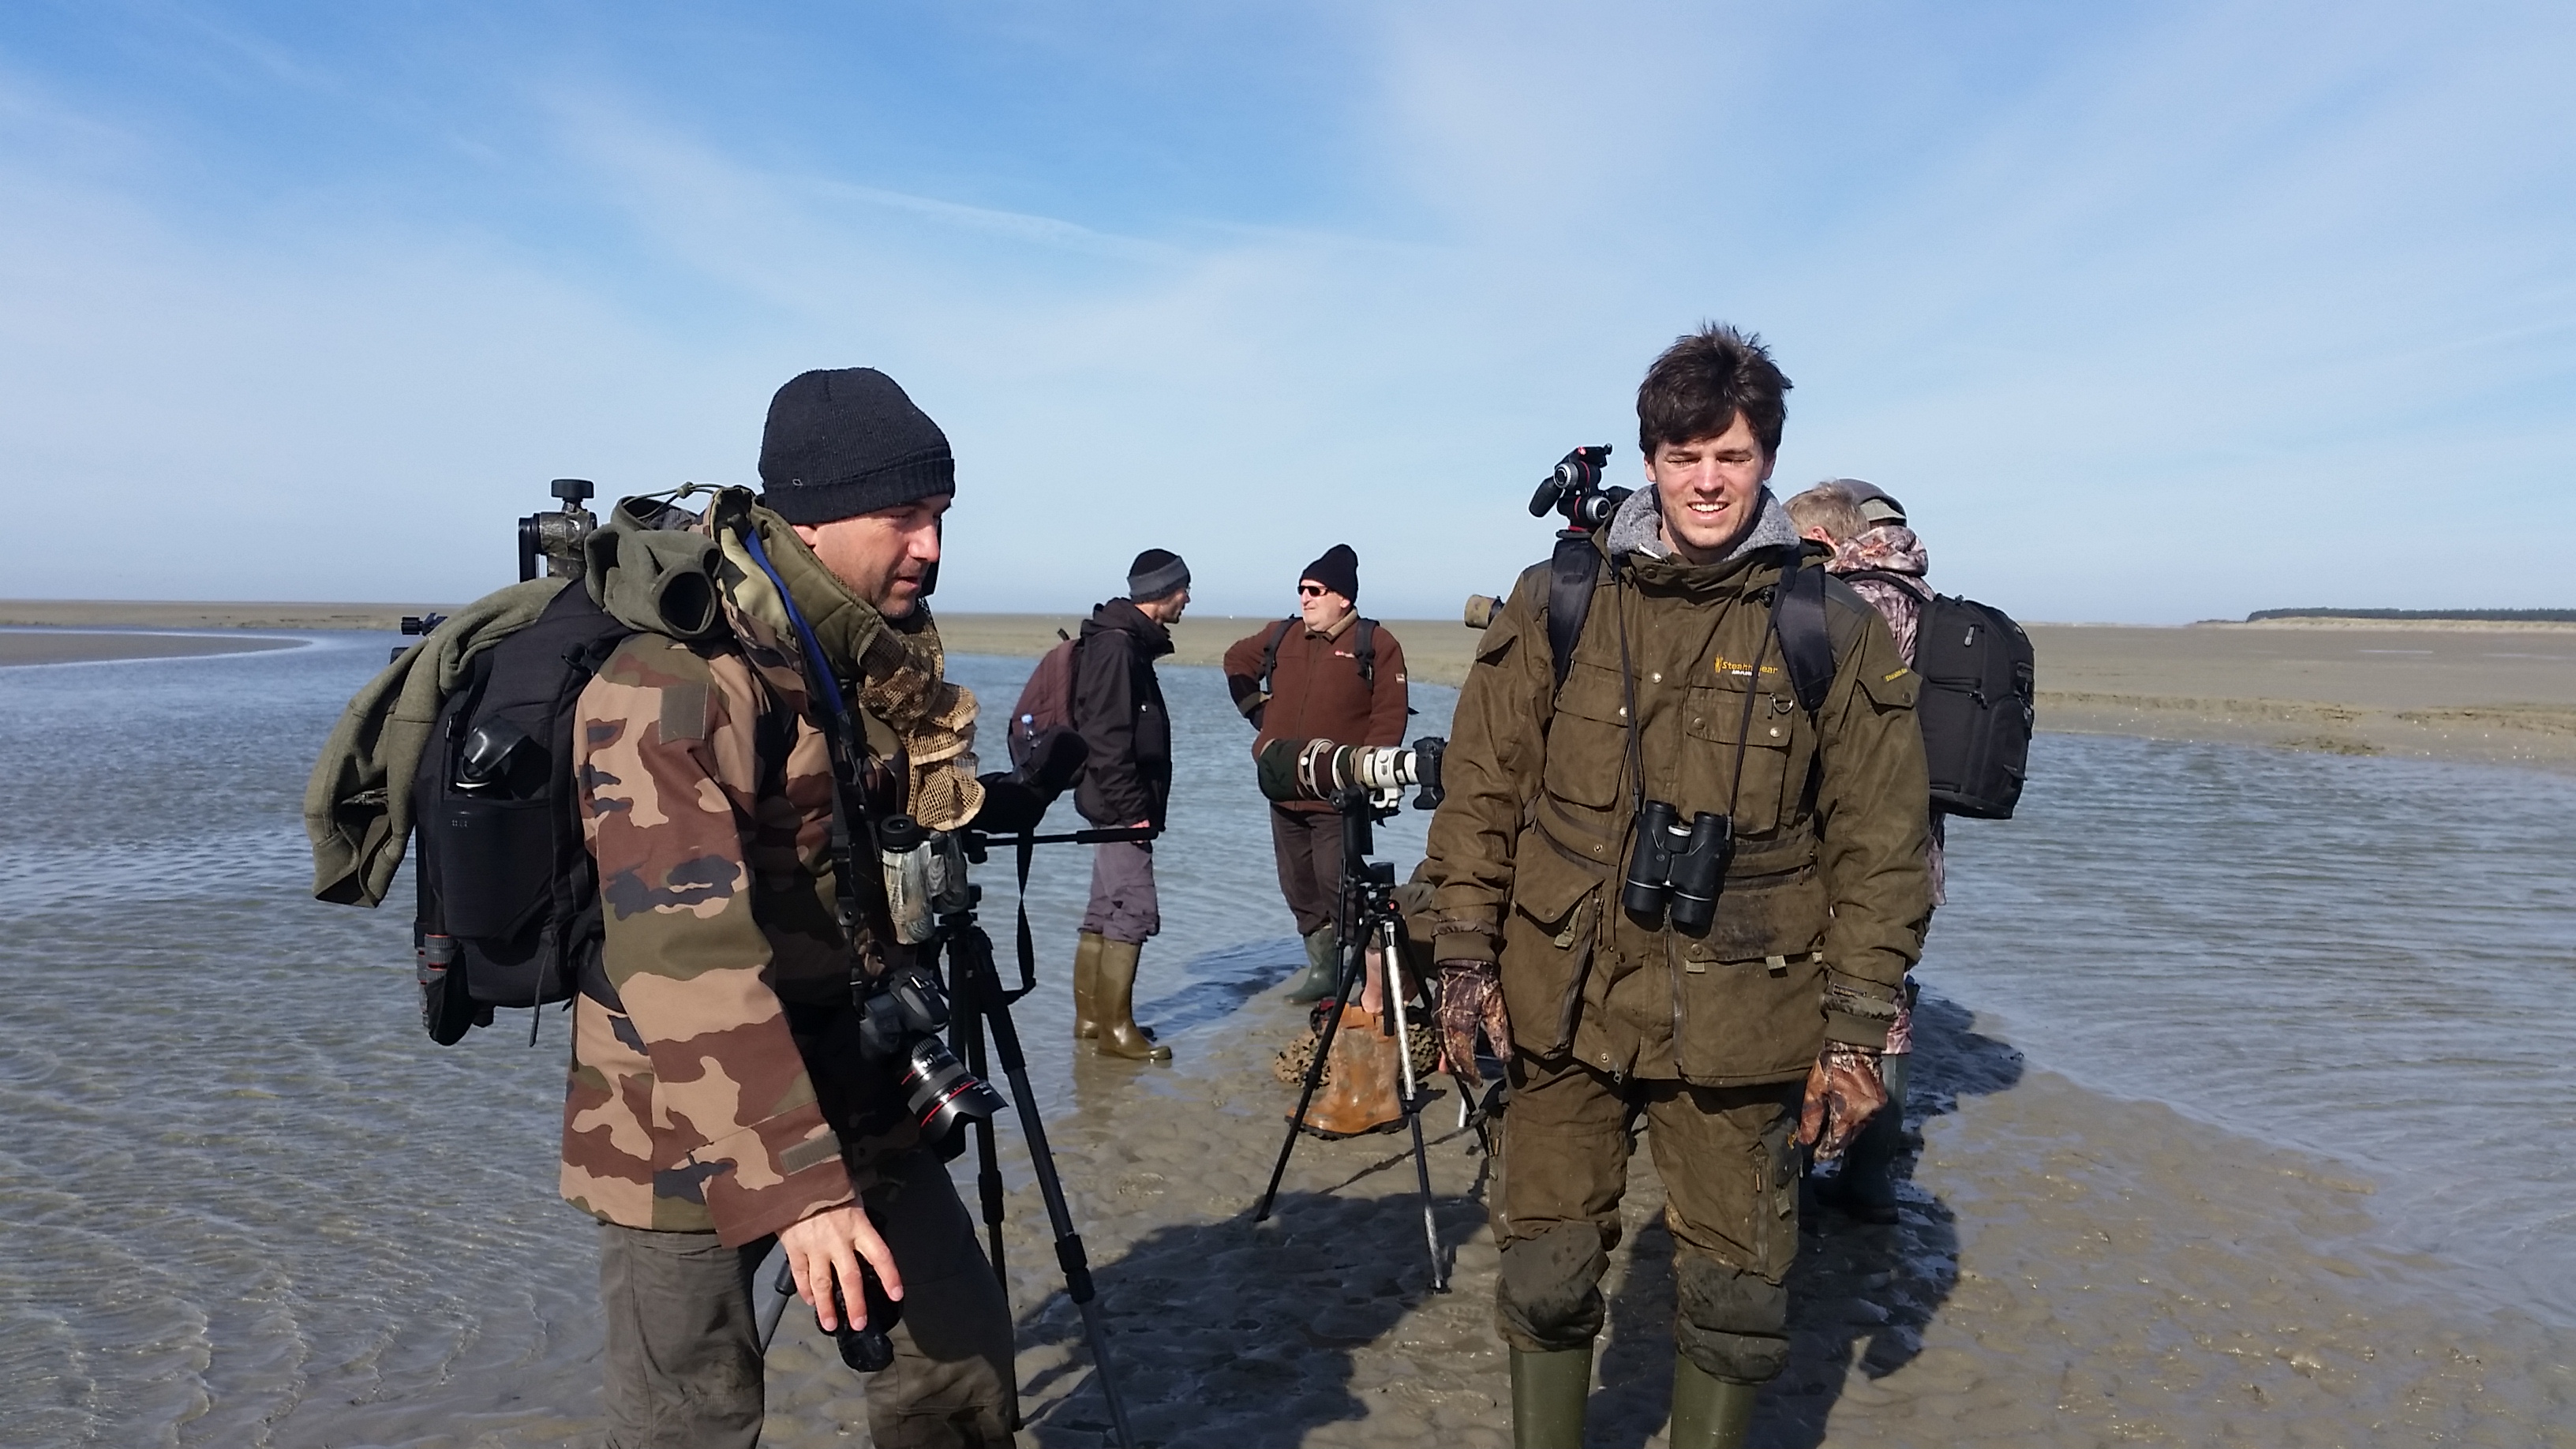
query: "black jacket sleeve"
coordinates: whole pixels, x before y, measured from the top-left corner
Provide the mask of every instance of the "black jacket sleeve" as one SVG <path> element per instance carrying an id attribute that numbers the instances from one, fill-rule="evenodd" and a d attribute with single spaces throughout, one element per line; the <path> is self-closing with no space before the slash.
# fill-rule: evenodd
<path id="1" fill-rule="evenodd" d="M 1073 701 L 1074 721 L 1090 753 L 1076 803 L 1093 824 L 1105 827 L 1129 826 L 1154 816 L 1154 803 L 1137 770 L 1135 752 L 1136 701 L 1132 641 L 1126 633 L 1111 628 L 1091 634 L 1077 651 Z"/>

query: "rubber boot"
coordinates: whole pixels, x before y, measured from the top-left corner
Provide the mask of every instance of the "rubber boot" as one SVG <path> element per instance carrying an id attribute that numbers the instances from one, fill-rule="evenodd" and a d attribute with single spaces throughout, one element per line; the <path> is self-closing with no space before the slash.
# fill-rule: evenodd
<path id="1" fill-rule="evenodd" d="M 1881 1057 L 1880 1072 L 1889 1100 L 1863 1127 L 1848 1149 L 1839 1172 L 1819 1185 L 1819 1200 L 1862 1221 L 1882 1225 L 1898 1222 L 1898 1206 L 1892 1168 L 1902 1145 L 1905 1090 L 1910 1073 L 1910 1054 Z"/>
<path id="2" fill-rule="evenodd" d="M 1588 1346 L 1571 1351 L 1533 1352 L 1512 1348 L 1509 1357 L 1515 1449 L 1582 1449 L 1594 1351 Z"/>
<path id="3" fill-rule="evenodd" d="M 1077 1040 L 1094 1039 L 1101 1033 L 1097 1002 L 1098 974 L 1104 938 L 1093 932 L 1082 932 L 1079 939 L 1073 967 L 1074 1016 L 1074 1035 Z"/>
<path id="4" fill-rule="evenodd" d="M 1357 1136 L 1403 1121 L 1399 1055 L 1393 1036 L 1382 1034 L 1381 1018 L 1355 1005 L 1345 1005 L 1330 1048 L 1327 1079 L 1311 1101 L 1303 1127 L 1329 1140 Z"/>
<path id="5" fill-rule="evenodd" d="M 1311 1003 L 1333 994 L 1336 984 L 1338 947 L 1335 928 L 1328 926 L 1303 938 L 1309 964 L 1290 979 L 1283 994 L 1290 1003 Z"/>
<path id="6" fill-rule="evenodd" d="M 1142 945 L 1102 939 L 1095 988 L 1095 1005 L 1099 1015 L 1099 1030 L 1095 1040 L 1097 1050 L 1104 1055 L 1134 1060 L 1170 1061 L 1172 1049 L 1153 1041 L 1132 1019 L 1133 990 Z"/>
<path id="7" fill-rule="evenodd" d="M 1668 1441 L 1669 1449 L 1738 1449 L 1745 1444 L 1759 1391 L 1756 1385 L 1728 1382 L 1707 1373 L 1685 1355 L 1677 1353 Z"/>

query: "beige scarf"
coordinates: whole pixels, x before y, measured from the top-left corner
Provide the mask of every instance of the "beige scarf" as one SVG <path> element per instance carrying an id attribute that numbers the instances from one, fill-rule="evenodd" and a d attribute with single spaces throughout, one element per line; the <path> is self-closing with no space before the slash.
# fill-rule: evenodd
<path id="1" fill-rule="evenodd" d="M 969 823 L 983 803 L 973 742 L 978 705 L 972 693 L 944 678 L 944 650 L 927 604 L 918 604 L 906 619 L 890 620 L 835 578 L 785 520 L 754 502 L 748 489 L 724 489 L 707 512 L 708 527 L 723 554 L 722 583 L 736 631 L 754 665 L 782 687 L 792 671 L 793 693 L 801 699 L 810 689 L 806 662 L 781 599 L 742 541 L 752 529 L 855 707 L 897 735 L 908 767 L 907 811 L 927 829 L 952 830 Z"/>

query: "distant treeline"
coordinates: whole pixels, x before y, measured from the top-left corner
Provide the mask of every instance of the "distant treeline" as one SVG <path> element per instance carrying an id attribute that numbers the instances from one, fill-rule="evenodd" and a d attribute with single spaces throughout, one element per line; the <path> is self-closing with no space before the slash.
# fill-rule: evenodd
<path id="1" fill-rule="evenodd" d="M 2322 618 L 2445 621 L 2528 622 L 2576 622 L 2576 609 L 2497 609 L 2429 610 L 2319 608 L 2287 608 L 2255 611 L 2247 616 L 2246 623 L 2277 619 Z"/>

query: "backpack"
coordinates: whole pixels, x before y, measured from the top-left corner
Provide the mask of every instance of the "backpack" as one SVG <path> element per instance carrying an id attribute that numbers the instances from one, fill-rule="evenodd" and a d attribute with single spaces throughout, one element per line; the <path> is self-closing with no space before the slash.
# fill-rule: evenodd
<path id="1" fill-rule="evenodd" d="M 1836 669 L 1825 603 L 1826 571 L 1797 567 L 1785 573 L 1784 586 L 1774 587 L 1770 621 L 1773 634 L 1779 639 L 1795 696 L 1811 717 L 1822 705 Z M 1561 691 L 1598 582 L 1602 557 L 1586 533 L 1561 538 L 1549 562 L 1547 622 L 1554 687 Z"/>
<path id="2" fill-rule="evenodd" d="M 1059 642 L 1040 658 L 1017 700 L 1006 733 L 1007 751 L 1015 769 L 1026 769 L 1041 737 L 1050 729 L 1073 726 L 1072 709 L 1078 641 L 1059 629 Z"/>
<path id="3" fill-rule="evenodd" d="M 1984 819 L 2010 819 L 2023 788 L 2035 713 L 2035 655 L 2025 631 L 2001 610 L 1959 597 L 1934 594 L 1924 599 L 1917 629 L 1915 668 L 1922 681 L 1916 712 L 1923 735 L 1933 804 L 1948 814 Z M 1910 588 L 1921 581 L 1885 571 L 1865 569 L 1844 576 L 1885 579 Z"/>
<path id="4" fill-rule="evenodd" d="M 585 841 L 571 762 L 576 701 L 613 650 L 636 630 L 605 613 L 580 583 L 562 588 L 535 621 L 478 654 L 442 705 L 412 783 L 418 901 L 415 937 L 424 1026 L 437 1043 L 454 1044 L 473 1026 L 491 1024 L 494 1007 L 535 1007 L 569 1000 L 587 975 L 604 987 L 599 961 L 603 930 L 595 863 Z"/>

